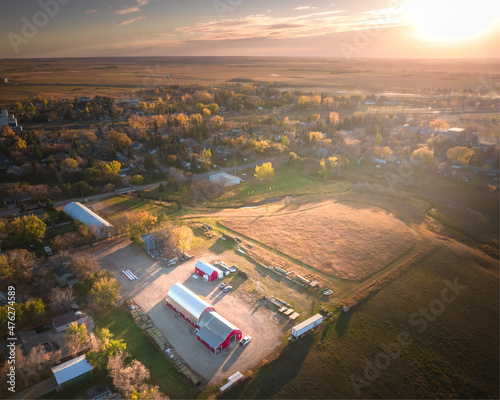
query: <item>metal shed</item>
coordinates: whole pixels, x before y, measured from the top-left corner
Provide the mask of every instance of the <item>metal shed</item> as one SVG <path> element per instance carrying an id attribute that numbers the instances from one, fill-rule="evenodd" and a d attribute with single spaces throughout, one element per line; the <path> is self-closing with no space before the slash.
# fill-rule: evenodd
<path id="1" fill-rule="evenodd" d="M 198 261 L 195 265 L 195 270 L 197 274 L 201 276 L 206 280 L 210 282 L 219 279 L 223 278 L 224 274 L 221 270 L 217 268 L 210 264 L 202 262 L 203 261 Z"/>
<path id="2" fill-rule="evenodd" d="M 64 207 L 64 211 L 72 218 L 75 220 L 78 220 L 85 224 L 93 234 L 100 238 L 112 236 L 114 233 L 114 227 L 107 221 L 80 203 L 75 202 L 71 202 Z"/>
<path id="3" fill-rule="evenodd" d="M 213 352 L 216 354 L 230 345 L 230 344 L 235 343 L 242 338 L 242 331 L 230 322 L 214 311 L 210 311 L 203 315 L 200 321 L 200 329 L 197 335 L 197 339 L 201 342 Z"/>
<path id="4" fill-rule="evenodd" d="M 198 329 L 201 317 L 208 311 L 216 311 L 211 305 L 191 291 L 181 284 L 176 282 L 169 290 L 165 299 L 167 306 L 179 314 L 183 318 Z"/>

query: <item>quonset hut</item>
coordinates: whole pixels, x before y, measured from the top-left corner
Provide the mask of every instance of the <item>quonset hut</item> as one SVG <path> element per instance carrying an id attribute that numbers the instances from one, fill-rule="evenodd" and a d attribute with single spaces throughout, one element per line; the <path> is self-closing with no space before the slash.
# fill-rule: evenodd
<path id="1" fill-rule="evenodd" d="M 224 318 L 208 303 L 192 292 L 181 284 L 175 283 L 169 290 L 165 300 L 167 305 L 192 325 L 197 328 L 197 339 L 215 354 L 235 343 L 242 338 L 242 331 Z"/>
<path id="2" fill-rule="evenodd" d="M 103 238 L 112 236 L 115 232 L 114 226 L 92 211 L 80 203 L 75 202 L 71 202 L 64 207 L 64 211 L 74 220 L 78 220 L 87 226 L 92 234 L 93 234 L 98 238 Z"/>
<path id="3" fill-rule="evenodd" d="M 216 311 L 211 305 L 181 284 L 175 283 L 169 290 L 165 299 L 167 306 L 179 314 L 183 318 L 199 330 L 200 319 L 207 311 Z"/>

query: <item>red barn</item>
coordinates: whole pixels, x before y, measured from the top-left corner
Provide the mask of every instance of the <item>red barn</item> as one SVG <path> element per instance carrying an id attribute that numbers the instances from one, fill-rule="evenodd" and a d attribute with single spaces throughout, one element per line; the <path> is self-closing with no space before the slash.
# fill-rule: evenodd
<path id="1" fill-rule="evenodd" d="M 210 349 L 213 353 L 218 354 L 218 353 L 232 344 L 237 343 L 242 337 L 242 331 L 224 318 L 215 311 L 207 311 L 202 317 L 199 324 L 200 328 L 197 334 L 197 339 Z"/>
<path id="2" fill-rule="evenodd" d="M 206 280 L 210 282 L 215 280 L 218 279 L 223 278 L 223 272 L 210 264 L 202 262 L 203 261 L 197 261 L 195 268 L 196 273 L 201 276 Z"/>
<path id="3" fill-rule="evenodd" d="M 208 303 L 181 284 L 175 283 L 169 290 L 165 299 L 166 305 L 179 314 L 183 318 L 198 329 L 199 329 L 200 320 L 204 314 L 210 311 L 215 311 L 215 309 Z"/>

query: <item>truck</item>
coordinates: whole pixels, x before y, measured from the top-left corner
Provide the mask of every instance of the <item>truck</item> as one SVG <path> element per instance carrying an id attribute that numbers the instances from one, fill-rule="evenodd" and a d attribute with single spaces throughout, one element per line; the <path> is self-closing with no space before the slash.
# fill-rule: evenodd
<path id="1" fill-rule="evenodd" d="M 306 320 L 292 328 L 292 337 L 296 339 L 310 330 L 321 324 L 323 321 L 323 317 L 321 314 L 317 314 Z"/>

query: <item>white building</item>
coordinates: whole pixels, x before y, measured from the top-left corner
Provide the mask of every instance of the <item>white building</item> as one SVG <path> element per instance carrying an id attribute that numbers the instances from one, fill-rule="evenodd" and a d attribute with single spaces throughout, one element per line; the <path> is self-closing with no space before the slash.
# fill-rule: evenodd
<path id="1" fill-rule="evenodd" d="M 107 221 L 80 203 L 75 202 L 71 202 L 64 207 L 64 211 L 72 218 L 75 220 L 78 220 L 86 225 L 93 234 L 99 238 L 108 237 L 112 236 L 115 232 L 115 228 Z"/>
<path id="2" fill-rule="evenodd" d="M 0 132 L 3 126 L 7 126 L 11 127 L 14 131 L 22 130 L 21 126 L 19 126 L 17 120 L 13 115 L 9 115 L 8 111 L 4 109 L 1 111 L 0 120 Z"/>
<path id="3" fill-rule="evenodd" d="M 209 177 L 209 181 L 212 182 L 216 182 L 226 187 L 240 184 L 242 180 L 239 177 L 222 172 L 223 173 L 218 173 L 210 175 Z"/>
<path id="4" fill-rule="evenodd" d="M 93 369 L 90 363 L 86 359 L 84 354 L 80 356 L 75 358 L 52 368 L 51 369 L 58 385 L 58 391 L 82 379 L 91 374 Z"/>

